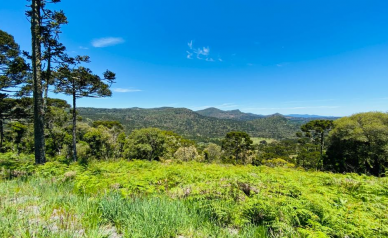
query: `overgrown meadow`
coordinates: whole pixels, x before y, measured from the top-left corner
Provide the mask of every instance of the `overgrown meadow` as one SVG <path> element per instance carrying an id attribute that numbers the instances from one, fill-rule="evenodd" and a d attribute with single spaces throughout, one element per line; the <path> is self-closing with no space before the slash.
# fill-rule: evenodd
<path id="1" fill-rule="evenodd" d="M 34 166 L 29 156 L 20 156 L 19 164 L 13 163 L 13 169 L 2 169 L 0 187 L 0 237 L 202 237 L 388 237 L 388 179 L 356 174 L 335 174 L 323 172 L 309 172 L 292 168 L 270 168 L 265 166 L 208 164 L 193 162 L 175 162 L 167 163 L 143 161 L 117 161 L 91 162 L 86 168 L 75 163 L 68 165 L 57 162 L 50 162 L 40 166 Z M 2 161 L 3 166 L 7 159 L 4 155 Z"/>

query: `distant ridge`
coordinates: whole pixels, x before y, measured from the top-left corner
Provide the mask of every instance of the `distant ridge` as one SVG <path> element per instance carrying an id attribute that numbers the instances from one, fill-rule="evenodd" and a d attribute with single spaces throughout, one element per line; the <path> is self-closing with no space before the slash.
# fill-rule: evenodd
<path id="1" fill-rule="evenodd" d="M 306 118 L 323 119 L 337 119 L 341 117 L 327 116 L 314 115 L 306 114 L 287 114 L 289 115 L 284 115 L 285 117 L 300 118 Z"/>
<path id="2" fill-rule="evenodd" d="M 140 108 L 113 109 L 95 108 L 79 108 L 77 113 L 85 119 L 98 120 L 113 120 L 121 122 L 128 134 L 135 129 L 154 127 L 164 130 L 172 131 L 191 139 L 205 142 L 222 138 L 230 131 L 244 131 L 254 137 L 259 137 L 279 139 L 294 138 L 296 133 L 300 130 L 300 126 L 312 119 L 294 118 L 287 118 L 279 114 L 264 116 L 247 113 L 236 110 L 228 111 L 225 113 L 221 110 L 214 108 L 207 110 L 200 110 L 212 116 L 206 116 L 186 108 L 178 108 L 165 107 L 161 108 L 144 109 Z M 216 116 L 223 117 L 218 119 Z"/>
<path id="3" fill-rule="evenodd" d="M 244 113 L 237 109 L 235 110 L 225 110 L 225 111 L 217 108 L 211 107 L 206 109 L 195 111 L 199 114 L 205 116 L 212 117 L 220 119 L 229 119 L 243 121 L 249 121 L 257 119 L 266 117 L 279 116 L 283 116 L 293 120 L 298 119 L 336 119 L 340 117 L 326 116 L 315 115 L 303 114 L 295 114 L 283 115 L 279 113 L 277 113 L 270 115 L 259 115 L 251 113 Z"/>
<path id="4" fill-rule="evenodd" d="M 213 107 L 205 109 L 196 111 L 196 113 L 197 113 L 204 116 L 212 117 L 220 119 L 228 119 L 244 121 L 248 121 L 253 120 L 265 117 L 262 115 L 258 115 L 251 113 L 244 113 L 237 109 L 235 110 L 224 111 Z"/>

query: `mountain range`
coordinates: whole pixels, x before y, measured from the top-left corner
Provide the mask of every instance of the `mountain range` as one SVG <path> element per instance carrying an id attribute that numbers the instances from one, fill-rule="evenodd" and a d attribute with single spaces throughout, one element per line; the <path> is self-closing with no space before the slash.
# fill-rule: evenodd
<path id="1" fill-rule="evenodd" d="M 154 127 L 175 132 L 188 138 L 200 141 L 207 141 L 211 139 L 223 138 L 229 131 L 245 131 L 253 137 L 259 137 L 279 139 L 291 138 L 295 138 L 295 133 L 299 131 L 301 125 L 311 120 L 320 118 L 327 119 L 327 117 L 304 115 L 284 116 L 280 114 L 270 115 L 266 116 L 249 113 L 244 113 L 238 110 L 225 111 L 215 108 L 211 108 L 195 111 L 185 108 L 162 107 L 149 109 L 136 108 L 116 109 L 88 108 L 79 108 L 77 113 L 85 119 L 88 118 L 92 120 L 112 120 L 119 121 L 124 127 L 129 134 L 132 130 L 150 127 Z"/>

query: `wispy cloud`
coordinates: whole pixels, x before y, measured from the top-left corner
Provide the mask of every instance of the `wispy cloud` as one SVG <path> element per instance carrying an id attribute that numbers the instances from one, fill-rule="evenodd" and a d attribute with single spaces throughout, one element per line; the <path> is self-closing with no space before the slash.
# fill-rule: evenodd
<path id="1" fill-rule="evenodd" d="M 143 90 L 131 88 L 113 88 L 112 91 L 118 93 L 129 93 L 136 92 L 140 92 Z"/>
<path id="2" fill-rule="evenodd" d="M 80 46 L 79 45 L 79 49 L 86 50 L 90 49 L 88 47 Z"/>
<path id="3" fill-rule="evenodd" d="M 92 43 L 93 46 L 99 48 L 104 47 L 111 46 L 119 44 L 124 43 L 124 39 L 120 37 L 108 37 L 104 38 L 101 38 L 93 40 Z"/>
<path id="4" fill-rule="evenodd" d="M 193 55 L 194 54 L 188 51 L 186 51 L 187 55 L 187 59 L 192 59 Z"/>
<path id="5" fill-rule="evenodd" d="M 275 65 L 278 67 L 283 67 L 289 65 L 289 63 L 287 62 L 282 62 L 284 63 L 279 63 Z"/>
<path id="6" fill-rule="evenodd" d="M 191 41 L 187 43 L 189 49 L 186 51 L 187 55 L 186 58 L 189 59 L 194 59 L 194 56 L 196 59 L 208 61 L 209 62 L 213 62 L 215 61 L 213 57 L 210 57 L 210 48 L 209 46 L 205 47 L 194 48 L 194 43 L 192 39 Z M 219 58 L 218 56 L 218 61 L 221 62 L 223 61 L 220 56 Z"/>

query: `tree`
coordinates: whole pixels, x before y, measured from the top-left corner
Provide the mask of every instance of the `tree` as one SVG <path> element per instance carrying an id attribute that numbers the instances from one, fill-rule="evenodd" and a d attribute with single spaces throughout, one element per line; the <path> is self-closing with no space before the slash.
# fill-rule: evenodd
<path id="1" fill-rule="evenodd" d="M 31 6 L 32 10 L 30 14 L 31 20 L 32 51 L 32 58 L 31 56 L 32 66 L 33 89 L 34 109 L 34 133 L 35 155 L 35 164 L 43 164 L 46 160 L 45 155 L 44 120 L 44 116 L 42 94 L 41 60 L 41 14 L 42 0 L 32 0 Z"/>
<path id="2" fill-rule="evenodd" d="M 0 100 L 4 99 L 8 93 L 15 92 L 14 88 L 25 82 L 26 76 L 28 72 L 29 68 L 25 61 L 21 56 L 19 45 L 15 41 L 13 36 L 1 30 L 0 31 Z"/>
<path id="3" fill-rule="evenodd" d="M 20 145 L 25 134 L 27 130 L 27 126 L 22 124 L 23 123 L 18 122 L 15 122 L 11 123 L 11 129 L 13 136 L 14 142 L 16 146 L 16 150 L 19 155 L 20 152 Z"/>
<path id="4" fill-rule="evenodd" d="M 34 133 L 35 155 L 35 163 L 40 164 L 45 163 L 46 159 L 45 157 L 44 116 L 46 105 L 48 86 L 50 84 L 52 64 L 54 57 L 61 57 L 65 58 L 64 53 L 65 47 L 57 41 L 61 25 L 68 23 L 63 11 L 52 11 L 46 8 L 47 3 L 59 3 L 61 0 L 32 0 L 31 6 L 31 10 L 26 11 L 26 16 L 30 19 L 31 25 L 32 51 L 31 57 L 32 69 L 32 87 L 34 103 Z M 42 62 L 47 61 L 47 67 L 45 71 L 42 68 Z M 31 85 L 27 85 L 27 91 L 31 89 Z M 45 97 L 43 97 L 43 92 L 45 92 Z M 42 45 L 43 47 L 43 55 L 42 52 Z"/>
<path id="5" fill-rule="evenodd" d="M 77 122 L 76 113 L 76 99 L 84 97 L 91 97 L 95 98 L 100 97 L 109 97 L 112 93 L 109 88 L 112 83 L 114 83 L 115 78 L 115 74 L 108 70 L 104 73 L 104 78 L 102 79 L 97 75 L 93 74 L 91 70 L 87 68 L 81 66 L 73 68 L 70 67 L 68 63 L 59 68 L 56 74 L 56 87 L 55 92 L 64 94 L 72 96 L 73 102 L 72 117 L 73 115 L 73 160 L 77 162 L 76 135 L 76 120 Z M 79 56 L 74 59 L 76 65 L 82 62 L 87 62 L 89 57 L 83 57 Z"/>
<path id="6" fill-rule="evenodd" d="M 26 120 L 30 119 L 29 109 L 30 107 L 27 103 L 26 105 L 26 100 L 22 99 L 17 99 L 5 98 L 1 100 L 0 101 L 0 152 L 3 148 L 4 136 L 4 127 L 6 123 L 6 121 L 17 120 L 22 120 L 26 121 Z"/>
<path id="7" fill-rule="evenodd" d="M 380 176 L 388 171 L 388 114 L 377 112 L 369 112 L 356 114 L 349 117 L 344 117 L 334 121 L 334 128 L 329 135 L 329 142 L 330 144 L 327 152 L 328 158 L 324 161 L 326 169 L 333 170 L 339 172 L 353 172 L 369 174 Z"/>
<path id="8" fill-rule="evenodd" d="M 222 153 L 221 148 L 219 145 L 212 143 L 210 143 L 204 150 L 204 160 L 207 162 L 211 162 L 218 161 L 221 157 Z"/>
<path id="9" fill-rule="evenodd" d="M 10 117 L 10 113 L 13 107 L 15 106 L 14 101 L 11 100 L 5 101 L 9 93 L 14 92 L 16 87 L 25 82 L 26 78 L 29 68 L 24 59 L 20 56 L 21 54 L 19 45 L 16 43 L 13 36 L 1 30 L 0 31 L 0 150 L 3 146 L 4 134 L 4 121 Z"/>
<path id="10" fill-rule="evenodd" d="M 229 132 L 223 140 L 222 143 L 222 149 L 225 153 L 226 156 L 230 158 L 234 158 L 236 163 L 240 162 L 245 163 L 250 153 L 253 148 L 252 146 L 253 142 L 248 134 L 244 132 L 240 132 L 236 131 L 234 132 Z"/>
<path id="11" fill-rule="evenodd" d="M 147 128 L 143 129 L 135 130 L 129 135 L 128 143 L 126 146 L 125 153 L 127 158 L 136 159 L 140 159 L 152 161 L 153 160 L 157 160 L 165 154 L 167 150 L 166 146 L 167 142 L 167 138 L 165 134 L 162 130 L 155 128 Z"/>
<path id="12" fill-rule="evenodd" d="M 296 133 L 298 137 L 303 137 L 303 136 L 309 140 L 313 143 L 319 145 L 320 157 L 320 161 L 317 165 L 318 167 L 322 167 L 323 163 L 323 153 L 325 145 L 325 139 L 326 137 L 333 128 L 334 125 L 332 120 L 313 120 L 301 126 L 301 129 L 304 134 L 300 133 Z"/>
<path id="13" fill-rule="evenodd" d="M 196 146 L 190 146 L 188 147 L 181 147 L 174 153 L 174 157 L 179 160 L 186 161 L 191 161 L 197 158 L 198 157 L 198 153 L 196 148 L 194 147 Z"/>

